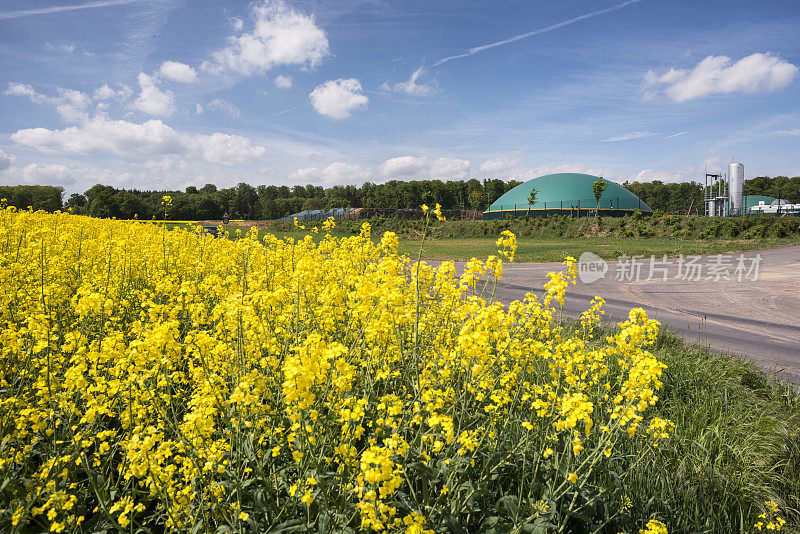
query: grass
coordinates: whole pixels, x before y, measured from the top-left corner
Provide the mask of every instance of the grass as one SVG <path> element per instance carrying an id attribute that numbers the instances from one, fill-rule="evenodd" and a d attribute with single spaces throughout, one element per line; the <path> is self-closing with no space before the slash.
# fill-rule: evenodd
<path id="1" fill-rule="evenodd" d="M 745 240 L 680 240 L 661 238 L 549 238 L 519 237 L 515 262 L 560 262 L 567 256 L 579 257 L 582 252 L 590 251 L 607 260 L 614 259 L 622 255 L 663 256 L 691 255 L 723 253 L 769 247 L 798 242 L 786 239 L 772 238 Z M 473 257 L 486 257 L 491 254 L 496 254 L 495 238 L 453 238 L 427 240 L 423 247 L 423 258 L 435 260 L 467 260 Z M 415 255 L 419 249 L 420 242 L 416 240 L 400 239 L 400 251 Z"/>
<path id="2" fill-rule="evenodd" d="M 708 239 L 680 239 L 657 237 L 518 237 L 518 246 L 515 262 L 562 262 L 565 256 L 579 257 L 582 252 L 592 252 L 607 260 L 615 259 L 623 254 L 649 256 L 670 256 L 727 253 L 799 243 L 798 238 Z M 420 238 L 399 236 L 399 251 L 416 258 L 422 244 L 422 259 L 434 260 L 466 261 L 473 257 L 484 258 L 497 253 L 496 236 L 478 237 L 454 237 L 426 238 L 423 244 Z M 279 237 L 301 239 L 306 235 L 305 231 L 275 229 L 274 233 Z M 350 235 L 347 231 L 336 231 L 333 235 L 341 236 Z M 379 239 L 381 234 L 373 231 L 373 238 Z M 260 229 L 260 237 L 267 231 Z"/>
<path id="3" fill-rule="evenodd" d="M 518 238 L 517 262 L 561 262 L 565 256 L 579 257 L 582 252 L 592 252 L 607 260 L 615 259 L 621 255 L 650 257 L 727 253 L 785 245 L 800 244 L 800 218 L 779 218 L 764 216 L 725 218 L 654 216 L 655 217 L 587 218 L 554 217 L 539 219 L 518 218 L 510 220 L 430 222 L 427 231 L 425 221 L 378 217 L 368 220 L 373 228 L 373 237 L 378 240 L 385 230 L 397 232 L 401 252 L 416 257 L 420 250 L 421 237 L 425 231 L 428 236 L 422 248 L 422 258 L 430 260 L 468 260 L 473 257 L 483 258 L 496 253 L 495 240 L 503 230 L 512 230 Z M 291 224 L 271 222 L 272 227 L 265 229 L 265 223 L 255 223 L 262 237 L 267 230 L 281 237 L 303 238 L 308 232 L 294 228 Z M 364 221 L 338 221 L 333 234 L 338 237 L 358 234 Z M 239 229 L 246 233 L 249 226 L 231 226 L 227 227 L 232 233 Z M 304 223 L 310 229 L 320 221 Z M 170 226 L 183 226 L 179 223 L 166 223 Z"/>
<path id="4" fill-rule="evenodd" d="M 733 356 L 714 353 L 706 347 L 687 343 L 670 332 L 662 332 L 651 352 L 669 366 L 662 377 L 664 384 L 654 411 L 657 416 L 675 421 L 676 430 L 668 445 L 660 449 L 647 465 L 615 473 L 613 482 L 624 487 L 634 509 L 642 516 L 667 519 L 672 532 L 754 532 L 753 525 L 746 519 L 764 511 L 764 500 L 774 500 L 788 523 L 783 529 L 788 532 L 800 532 L 800 397 L 792 385 L 775 380 L 752 363 Z"/>

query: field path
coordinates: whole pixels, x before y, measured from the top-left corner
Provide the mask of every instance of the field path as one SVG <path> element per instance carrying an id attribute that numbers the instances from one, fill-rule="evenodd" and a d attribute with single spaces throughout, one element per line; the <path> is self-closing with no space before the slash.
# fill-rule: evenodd
<path id="1" fill-rule="evenodd" d="M 642 307 L 665 327 L 689 341 L 707 344 L 714 350 L 745 355 L 770 372 L 777 372 L 781 378 L 800 384 L 800 245 L 745 252 L 744 256 L 748 269 L 758 253 L 761 257 L 757 280 L 753 281 L 753 273 L 738 282 L 734 274 L 739 253 L 728 254 L 731 264 L 727 269 L 731 279 L 707 279 L 708 265 L 718 262 L 714 256 L 702 256 L 696 263 L 704 266 L 700 280 L 684 280 L 678 273 L 678 258 L 669 259 L 665 266 L 658 265 L 654 275 L 650 280 L 650 258 L 641 259 L 641 277 L 624 278 L 618 275 L 631 273 L 629 262 L 609 262 L 605 277 L 591 283 L 579 281 L 568 289 L 564 310 L 566 316 L 577 317 L 587 308 L 591 299 L 597 294 L 606 300 L 606 320 L 611 323 L 625 320 L 631 308 Z M 530 290 L 541 296 L 547 272 L 562 269 L 563 265 L 556 263 L 505 264 L 503 281 L 495 293 L 504 301 L 520 299 Z"/>

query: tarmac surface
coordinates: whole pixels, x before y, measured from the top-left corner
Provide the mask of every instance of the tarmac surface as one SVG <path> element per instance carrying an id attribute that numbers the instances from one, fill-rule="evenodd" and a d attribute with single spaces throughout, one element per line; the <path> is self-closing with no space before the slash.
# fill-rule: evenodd
<path id="1" fill-rule="evenodd" d="M 632 308 L 641 307 L 664 327 L 691 342 L 705 344 L 715 351 L 742 355 L 754 361 L 768 372 L 800 385 L 800 245 L 736 253 L 678 258 L 637 258 L 608 262 L 603 278 L 596 279 L 603 271 L 603 259 L 582 257 L 578 265 L 581 270 L 577 284 L 569 287 L 564 305 L 565 316 L 577 317 L 587 309 L 592 298 L 597 295 L 606 299 L 604 321 L 611 323 L 624 321 Z M 520 299 L 529 291 L 541 296 L 547 273 L 565 268 L 560 263 L 522 263 L 504 265 L 503 280 L 494 295 L 507 302 Z"/>

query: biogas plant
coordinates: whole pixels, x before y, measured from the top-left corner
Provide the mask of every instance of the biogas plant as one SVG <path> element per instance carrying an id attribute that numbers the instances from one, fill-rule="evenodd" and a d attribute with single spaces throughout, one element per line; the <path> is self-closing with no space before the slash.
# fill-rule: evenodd
<path id="1" fill-rule="evenodd" d="M 784 199 L 760 195 L 744 195 L 744 167 L 742 163 L 734 162 L 729 165 L 727 175 L 705 173 L 704 201 L 705 209 L 705 215 L 710 217 L 733 216 L 748 214 L 771 214 L 780 216 L 787 215 L 800 215 L 800 204 L 792 204 Z"/>
<path id="2" fill-rule="evenodd" d="M 653 214 L 653 210 L 637 196 L 620 185 L 600 177 L 578 173 L 557 173 L 538 177 L 521 184 L 507 192 L 495 201 L 483 214 L 483 219 L 503 219 L 509 216 L 516 217 L 532 216 L 539 217 L 560 214 L 575 216 L 588 216 L 597 213 L 602 216 L 622 216 L 639 211 L 647 215 Z M 593 184 L 599 180 L 603 180 L 605 187 L 598 202 L 594 194 Z M 530 196 L 535 189 L 535 199 Z"/>
<path id="3" fill-rule="evenodd" d="M 573 216 L 622 216 L 640 212 L 645 215 L 651 215 L 654 211 L 635 194 L 618 184 L 597 176 L 579 173 L 557 173 L 537 177 L 515 187 L 496 200 L 483 214 L 483 219 L 504 219 L 508 217 L 541 217 L 559 214 Z M 715 217 L 740 216 L 745 214 L 800 215 L 800 204 L 792 204 L 784 199 L 760 195 L 744 195 L 744 167 L 742 163 L 730 163 L 727 174 L 705 173 L 704 202 L 703 212 L 706 216 Z M 594 194 L 594 184 L 599 180 L 606 184 L 598 201 Z M 688 207 L 692 213 L 702 209 L 698 205 Z"/>

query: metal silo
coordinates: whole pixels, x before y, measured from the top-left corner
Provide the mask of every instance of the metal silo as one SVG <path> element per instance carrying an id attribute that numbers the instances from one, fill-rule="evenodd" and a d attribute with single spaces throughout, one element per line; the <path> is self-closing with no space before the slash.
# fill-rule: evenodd
<path id="1" fill-rule="evenodd" d="M 730 213 L 733 215 L 739 215 L 743 213 L 743 193 L 744 171 L 743 163 L 731 163 L 729 166 L 729 189 Z"/>

